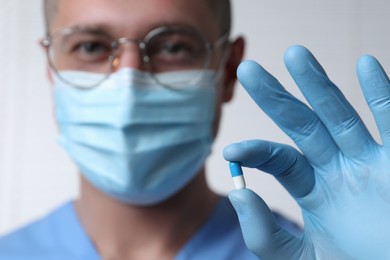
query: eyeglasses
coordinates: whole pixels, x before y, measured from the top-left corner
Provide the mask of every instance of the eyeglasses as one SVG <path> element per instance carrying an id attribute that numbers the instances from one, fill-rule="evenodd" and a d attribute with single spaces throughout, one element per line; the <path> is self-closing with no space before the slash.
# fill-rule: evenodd
<path id="1" fill-rule="evenodd" d="M 228 39 L 228 34 L 225 34 L 212 44 L 203 36 L 193 29 L 184 27 L 171 26 L 169 27 L 159 27 L 151 31 L 141 40 L 124 37 L 115 39 L 106 32 L 98 28 L 88 27 L 74 27 L 66 28 L 49 35 L 40 42 L 48 51 L 48 58 L 50 65 L 53 70 L 62 81 L 75 87 L 88 88 L 96 87 L 118 69 L 123 45 L 132 43 L 138 46 L 146 70 L 150 72 L 151 77 L 159 84 L 169 87 L 168 83 L 163 81 L 165 77 L 157 77 L 160 73 L 184 70 L 197 70 L 200 72 L 190 81 L 200 80 L 203 75 L 203 71 L 209 68 L 213 50 L 222 46 Z M 93 82 L 84 83 L 76 82 L 67 76 L 63 71 L 76 71 L 87 72 L 95 74 Z M 184 85 L 190 82 L 179 82 Z"/>

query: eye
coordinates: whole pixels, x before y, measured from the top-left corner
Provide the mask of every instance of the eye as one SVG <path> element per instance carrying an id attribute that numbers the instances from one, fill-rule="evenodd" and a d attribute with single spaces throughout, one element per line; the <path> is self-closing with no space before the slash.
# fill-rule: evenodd
<path id="1" fill-rule="evenodd" d="M 56 44 L 56 48 L 57 52 L 67 59 L 71 59 L 75 62 L 87 63 L 94 62 L 99 62 L 107 59 L 111 55 L 112 49 L 111 44 L 112 40 L 108 37 L 106 35 L 92 32 L 78 31 L 63 35 L 57 39 Z"/>
<path id="2" fill-rule="evenodd" d="M 160 46 L 160 53 L 161 53 L 169 55 L 176 55 L 181 53 L 183 54 L 188 53 L 186 54 L 194 52 L 193 48 L 194 47 L 187 44 L 180 43 L 176 42 L 167 42 L 162 46 Z"/>
<path id="3" fill-rule="evenodd" d="M 75 43 L 76 44 L 72 47 L 71 54 L 77 56 L 80 60 L 89 61 L 98 61 L 102 59 L 105 59 L 109 57 L 111 53 L 111 46 L 108 42 L 104 41 L 98 41 L 94 40 L 96 41 L 83 41 Z"/>
<path id="4" fill-rule="evenodd" d="M 155 38 L 149 42 L 148 51 L 148 55 L 154 63 L 164 64 L 169 65 L 188 65 L 196 63 L 200 59 L 202 59 L 206 52 L 203 42 L 200 41 L 193 37 L 189 35 L 171 34 L 166 34 Z"/>
<path id="5" fill-rule="evenodd" d="M 108 50 L 101 43 L 97 42 L 84 42 L 86 43 L 81 43 L 78 48 L 79 48 L 80 51 L 87 53 L 100 53 Z"/>

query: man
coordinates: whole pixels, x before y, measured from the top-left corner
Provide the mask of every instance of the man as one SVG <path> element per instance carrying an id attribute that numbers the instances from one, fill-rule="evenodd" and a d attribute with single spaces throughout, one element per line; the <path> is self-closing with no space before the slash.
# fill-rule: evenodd
<path id="1" fill-rule="evenodd" d="M 41 42 L 48 56 L 48 77 L 53 86 L 61 143 L 80 169 L 80 196 L 76 202 L 66 204 L 45 218 L 11 234 L 0 240 L 0 259 L 9 259 L 199 259 L 251 259 L 256 257 L 245 248 L 234 210 L 226 198 L 222 198 L 210 190 L 205 181 L 204 161 L 210 152 L 212 141 L 217 134 L 222 104 L 232 99 L 237 67 L 245 50 L 243 38 L 230 41 L 230 1 L 200 1 L 156 0 L 148 1 L 66 0 L 44 1 L 48 36 Z M 293 226 L 278 216 L 282 223 Z"/>
<path id="2" fill-rule="evenodd" d="M 245 248 L 235 213 L 225 198 L 220 198 L 207 187 L 204 176 L 204 161 L 210 151 L 212 140 L 217 133 L 221 104 L 232 98 L 236 69 L 242 57 L 244 43 L 242 37 L 228 42 L 229 22 L 228 1 L 152 0 L 148 1 L 68 0 L 47 1 L 48 37 L 41 42 L 48 54 L 49 78 L 53 84 L 57 120 L 60 130 L 60 142 L 79 167 L 81 174 L 81 193 L 79 199 L 62 207 L 47 217 L 0 240 L 0 259 L 250 259 L 257 258 Z M 282 218 L 272 214 L 261 199 L 247 189 L 232 192 L 230 198 L 237 212 L 247 246 L 258 256 L 267 259 L 370 259 L 388 259 L 386 234 L 390 233 L 387 217 L 389 213 L 386 172 L 389 168 L 388 139 L 388 79 L 378 63 L 368 56 L 359 63 L 359 77 L 370 105 L 375 113 L 384 143 L 383 148 L 374 142 L 354 111 L 311 54 L 302 46 L 294 46 L 287 51 L 285 61 L 290 72 L 312 106 L 313 111 L 286 92 L 280 84 L 260 66 L 252 62 L 243 63 L 238 72 L 240 80 L 256 102 L 297 144 L 303 155 L 290 147 L 262 141 L 251 141 L 229 146 L 224 152 L 225 159 L 270 172 L 279 180 L 302 207 L 305 223 L 304 236 L 294 237 L 292 226 Z M 362 227 L 361 223 L 370 223 L 370 228 Z"/>

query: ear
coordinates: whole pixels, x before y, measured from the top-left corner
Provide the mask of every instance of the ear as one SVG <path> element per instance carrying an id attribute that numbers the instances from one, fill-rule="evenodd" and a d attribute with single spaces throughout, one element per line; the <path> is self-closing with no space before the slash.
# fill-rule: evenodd
<path id="1" fill-rule="evenodd" d="M 245 41 L 243 37 L 239 37 L 230 44 L 230 51 L 228 59 L 225 66 L 224 81 L 222 101 L 225 102 L 229 102 L 232 98 L 234 93 L 234 89 L 237 78 L 236 72 L 238 67 L 242 60 L 244 53 L 245 45 Z"/>

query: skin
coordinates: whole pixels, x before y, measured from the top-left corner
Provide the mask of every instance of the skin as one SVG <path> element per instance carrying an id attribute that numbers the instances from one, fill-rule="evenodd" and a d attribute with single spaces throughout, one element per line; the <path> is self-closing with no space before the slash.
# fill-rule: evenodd
<path id="1" fill-rule="evenodd" d="M 174 196 L 159 204 L 146 207 L 138 207 L 122 203 L 107 196 L 92 186 L 80 175 L 80 196 L 75 203 L 76 211 L 83 227 L 93 242 L 102 259 L 172 259 L 180 249 L 196 232 L 205 222 L 210 215 L 218 200 L 218 195 L 211 191 L 206 182 L 204 166 L 195 179 Z M 118 37 L 124 36 L 140 39 L 153 28 L 163 25 L 185 25 L 190 26 L 203 33 L 211 42 L 216 41 L 221 35 L 216 19 L 205 1 L 178 0 L 67 0 L 59 2 L 57 12 L 49 28 L 52 33 L 60 28 L 78 25 L 100 25 L 109 29 L 112 34 Z M 236 69 L 242 57 L 244 48 L 244 41 L 241 37 L 229 44 L 227 61 L 222 67 L 223 75 L 219 80 L 217 88 L 216 113 L 213 127 L 215 136 L 218 130 L 222 104 L 231 100 L 233 96 L 234 85 L 236 80 Z M 144 70 L 138 48 L 133 45 L 127 45 L 121 56 L 119 67 L 129 67 Z M 223 51 L 219 49 L 214 52 L 212 64 L 212 68 L 216 69 L 220 63 Z"/>

